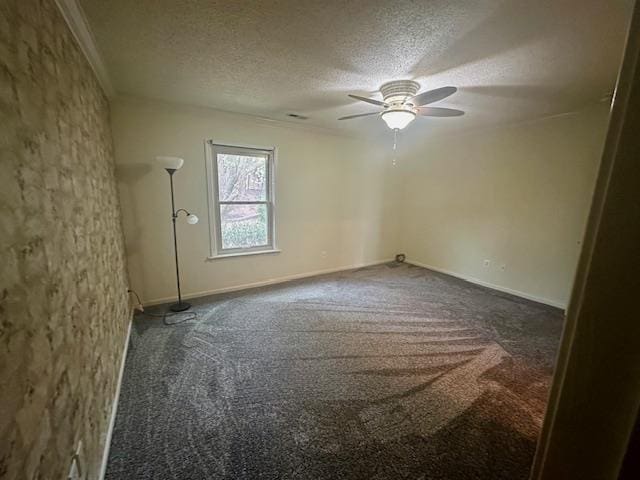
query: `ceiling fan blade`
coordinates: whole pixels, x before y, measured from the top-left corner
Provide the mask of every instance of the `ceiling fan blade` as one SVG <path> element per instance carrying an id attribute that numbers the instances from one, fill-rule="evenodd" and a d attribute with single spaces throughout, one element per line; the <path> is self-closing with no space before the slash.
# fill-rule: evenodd
<path id="1" fill-rule="evenodd" d="M 387 106 L 387 104 L 386 103 L 382 101 L 364 97 L 359 96 L 350 94 L 348 96 L 357 100 L 363 101 L 374 105 L 381 106 Z"/>
<path id="2" fill-rule="evenodd" d="M 368 113 L 358 114 L 346 116 L 338 118 L 338 120 L 343 120 L 361 117 L 373 115 L 377 115 L 381 112 L 372 112 Z"/>
<path id="3" fill-rule="evenodd" d="M 418 109 L 418 113 L 423 116 L 440 117 L 454 117 L 461 116 L 465 114 L 465 112 L 460 110 L 455 109 L 432 107 L 423 107 Z"/>
<path id="4" fill-rule="evenodd" d="M 457 88 L 452 86 L 448 86 L 428 91 L 417 95 L 408 101 L 408 103 L 412 103 L 415 107 L 426 105 L 443 99 L 453 94 L 457 91 Z"/>

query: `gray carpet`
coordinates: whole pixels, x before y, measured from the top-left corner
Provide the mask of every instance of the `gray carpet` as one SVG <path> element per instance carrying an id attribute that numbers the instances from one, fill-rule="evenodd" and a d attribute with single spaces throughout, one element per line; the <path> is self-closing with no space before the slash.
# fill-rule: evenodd
<path id="1" fill-rule="evenodd" d="M 139 316 L 135 319 L 108 464 L 107 479 L 235 479 L 527 479 L 542 421 L 555 355 L 562 327 L 562 311 L 487 289 L 407 264 L 388 264 L 236 293 L 199 299 L 196 303 L 197 319 L 178 326 L 165 326 L 161 319 Z"/>

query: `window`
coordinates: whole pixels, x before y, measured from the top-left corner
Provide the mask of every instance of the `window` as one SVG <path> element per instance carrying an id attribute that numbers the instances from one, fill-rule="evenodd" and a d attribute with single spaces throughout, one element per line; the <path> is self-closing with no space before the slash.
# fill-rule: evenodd
<path id="1" fill-rule="evenodd" d="M 207 157 L 210 209 L 211 237 L 211 257 L 276 251 L 274 241 L 274 206 L 273 195 L 274 149 L 253 148 L 221 145 L 210 142 Z"/>

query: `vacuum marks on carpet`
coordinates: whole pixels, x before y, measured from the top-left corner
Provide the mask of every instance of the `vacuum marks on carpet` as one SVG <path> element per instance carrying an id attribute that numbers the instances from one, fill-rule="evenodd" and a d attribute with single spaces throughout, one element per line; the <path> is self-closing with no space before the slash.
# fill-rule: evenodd
<path id="1" fill-rule="evenodd" d="M 107 479 L 510 479 L 527 478 L 541 424 L 562 322 L 560 310 L 485 289 L 422 268 L 401 264 L 389 264 L 195 301 L 198 320 L 169 328 L 156 319 L 135 319 L 107 471 Z"/>

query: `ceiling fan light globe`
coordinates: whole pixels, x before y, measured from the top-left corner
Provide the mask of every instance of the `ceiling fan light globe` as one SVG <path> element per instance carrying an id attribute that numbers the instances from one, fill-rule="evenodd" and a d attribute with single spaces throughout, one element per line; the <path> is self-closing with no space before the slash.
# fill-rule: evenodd
<path id="1" fill-rule="evenodd" d="M 390 110 L 383 112 L 381 116 L 390 129 L 397 129 L 402 130 L 414 120 L 416 116 L 414 112 L 407 110 Z"/>

